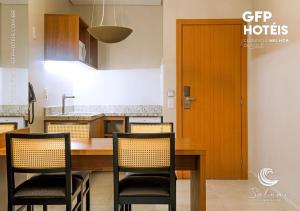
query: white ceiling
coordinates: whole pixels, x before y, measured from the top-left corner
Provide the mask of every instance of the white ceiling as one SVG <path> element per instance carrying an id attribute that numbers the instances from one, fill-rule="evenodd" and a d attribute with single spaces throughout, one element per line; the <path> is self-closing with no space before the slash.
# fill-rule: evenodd
<path id="1" fill-rule="evenodd" d="M 140 5 L 151 6 L 160 5 L 162 4 L 162 0 L 105 0 L 105 4 L 113 4 L 114 1 L 116 5 Z M 96 4 L 102 4 L 102 2 L 103 0 L 68 0 L 72 3 L 76 5 L 92 5 L 94 1 L 95 1 Z"/>
<path id="2" fill-rule="evenodd" d="M 0 3 L 5 4 L 27 4 L 28 2 L 28 0 L 0 0 Z"/>

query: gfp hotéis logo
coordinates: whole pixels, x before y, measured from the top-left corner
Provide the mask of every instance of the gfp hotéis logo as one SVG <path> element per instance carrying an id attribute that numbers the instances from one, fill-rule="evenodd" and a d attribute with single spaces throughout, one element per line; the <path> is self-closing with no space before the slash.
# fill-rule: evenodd
<path id="1" fill-rule="evenodd" d="M 251 34 L 259 35 L 263 35 L 261 34 L 268 35 L 287 35 L 288 33 L 288 26 L 286 25 L 281 25 L 274 22 L 269 23 L 269 21 L 271 21 L 273 14 L 269 11 L 257 11 L 253 12 L 251 11 L 247 11 L 243 13 L 243 20 L 248 23 L 253 23 L 256 25 L 245 25 L 244 28 L 244 34 L 253 35 Z"/>
<path id="2" fill-rule="evenodd" d="M 244 24 L 243 33 L 249 37 L 243 41 L 244 45 L 251 48 L 262 48 L 269 44 L 279 44 L 288 42 L 287 36 L 289 32 L 288 25 L 284 24 L 280 24 L 276 23 L 271 11 L 245 11 L 242 15 L 243 20 L 248 24 Z M 256 37 L 252 37 L 252 35 L 255 36 Z"/>

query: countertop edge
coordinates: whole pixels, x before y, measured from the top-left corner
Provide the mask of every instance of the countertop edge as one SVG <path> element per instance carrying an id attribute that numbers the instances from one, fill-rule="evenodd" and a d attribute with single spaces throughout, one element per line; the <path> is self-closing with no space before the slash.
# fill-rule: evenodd
<path id="1" fill-rule="evenodd" d="M 159 117 L 163 115 L 160 113 L 148 113 L 150 114 L 144 113 L 101 113 L 99 114 L 91 114 L 90 116 L 88 115 L 72 115 L 68 116 L 58 115 L 50 115 L 44 116 L 44 121 L 92 121 L 99 118 L 109 116 L 119 116 L 138 117 Z"/>

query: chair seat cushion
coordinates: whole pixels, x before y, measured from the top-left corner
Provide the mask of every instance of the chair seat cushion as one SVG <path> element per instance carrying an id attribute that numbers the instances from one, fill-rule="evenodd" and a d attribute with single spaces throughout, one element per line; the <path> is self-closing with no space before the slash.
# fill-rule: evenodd
<path id="1" fill-rule="evenodd" d="M 61 198 L 65 197 L 65 185 L 66 183 L 65 178 L 60 175 L 37 175 L 39 176 L 35 176 L 24 182 L 16 188 L 14 195 L 15 198 Z M 76 192 L 81 186 L 83 180 L 77 177 L 72 176 L 72 194 Z"/>
<path id="2" fill-rule="evenodd" d="M 86 171 L 72 171 L 72 175 L 78 177 L 82 178 L 80 179 L 84 179 L 88 177 L 89 177 L 90 172 Z"/>
<path id="3" fill-rule="evenodd" d="M 157 197 L 162 196 L 166 197 L 170 196 L 170 181 L 169 177 L 163 176 L 151 176 L 153 175 L 147 176 L 142 175 L 140 176 L 136 175 L 134 176 L 128 176 L 121 180 L 119 184 L 119 192 L 120 196 L 134 196 Z"/>
<path id="4" fill-rule="evenodd" d="M 77 177 L 84 180 L 89 177 L 90 172 L 88 171 L 72 171 L 72 175 L 73 177 Z M 63 176 L 66 174 L 64 173 L 48 173 L 44 174 L 41 175 L 48 175 L 53 176 L 51 175 L 55 175 L 59 176 L 57 175 Z"/>
<path id="5" fill-rule="evenodd" d="M 126 172 L 126 175 L 131 176 L 159 176 L 166 177 L 170 177 L 169 173 L 140 173 Z M 175 178 L 177 181 L 177 176 L 175 173 Z"/>

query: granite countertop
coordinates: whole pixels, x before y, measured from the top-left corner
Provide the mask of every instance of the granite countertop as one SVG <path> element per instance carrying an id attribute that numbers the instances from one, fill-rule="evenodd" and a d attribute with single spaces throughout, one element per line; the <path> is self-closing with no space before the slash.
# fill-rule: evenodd
<path id="1" fill-rule="evenodd" d="M 49 121 L 56 121 L 54 120 L 61 121 L 92 121 L 99 118 L 106 116 L 119 116 L 144 117 L 152 117 L 161 116 L 161 114 L 151 113 L 144 114 L 136 113 L 111 113 L 89 114 L 73 113 L 71 114 L 67 114 L 63 115 L 61 114 L 53 115 L 49 115 L 45 116 L 44 120 Z"/>
<path id="2" fill-rule="evenodd" d="M 104 113 L 104 116 L 122 116 L 137 117 L 151 117 L 162 116 L 162 114 L 160 113 Z"/>
<path id="3" fill-rule="evenodd" d="M 45 120 L 48 121 L 92 121 L 96 119 L 100 118 L 104 116 L 140 116 L 145 117 L 162 116 L 162 110 L 161 106 L 157 105 L 144 105 L 122 106 L 118 106 L 112 105 L 114 106 L 69 106 L 65 108 L 67 114 L 61 114 L 61 107 L 49 107 L 45 108 Z"/>
<path id="4" fill-rule="evenodd" d="M 27 105 L 0 105 L 0 117 L 26 117 L 28 112 L 27 109 L 28 109 Z"/>
<path id="5" fill-rule="evenodd" d="M 53 115 L 49 115 L 45 116 L 44 120 L 49 121 L 92 121 L 96 119 L 100 118 L 104 116 L 104 114 L 95 114 L 89 113 L 91 114 L 85 113 L 73 113 L 69 114 L 62 115 L 62 114 Z"/>

